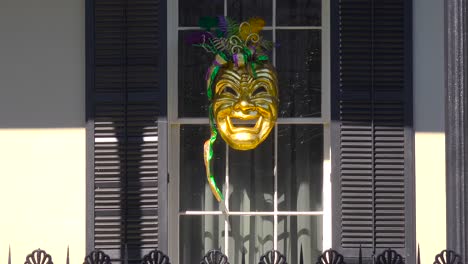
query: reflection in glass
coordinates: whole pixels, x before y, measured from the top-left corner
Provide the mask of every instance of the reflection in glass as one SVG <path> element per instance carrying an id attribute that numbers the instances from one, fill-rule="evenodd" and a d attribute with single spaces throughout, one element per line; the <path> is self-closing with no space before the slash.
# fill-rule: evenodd
<path id="1" fill-rule="evenodd" d="M 179 0 L 179 26 L 198 26 L 198 21 L 200 17 L 207 16 L 212 16 L 223 15 L 224 9 L 224 1 L 220 0 L 199 0 L 195 1 L 191 0 Z"/>
<path id="2" fill-rule="evenodd" d="M 278 73 L 280 97 L 280 102 L 279 117 L 321 117 L 321 45 L 320 30 L 278 30 L 276 40 L 279 45 L 277 52 L 276 66 Z"/>
<path id="3" fill-rule="evenodd" d="M 208 117 L 208 100 L 206 94 L 206 84 L 204 78 L 206 71 L 214 58 L 203 49 L 198 47 L 193 47 L 185 42 L 188 36 L 197 31 L 179 31 L 179 38 L 178 73 L 178 113 L 179 117 Z"/>
<path id="4" fill-rule="evenodd" d="M 182 215 L 179 220 L 180 228 L 180 236 L 179 241 L 180 253 L 179 257 L 180 257 L 179 263 L 200 263 L 200 261 L 206 253 L 208 251 L 212 249 L 221 249 L 222 252 L 225 252 L 224 245 L 224 238 L 225 234 L 224 229 L 224 217 L 215 215 L 195 216 Z"/>
<path id="5" fill-rule="evenodd" d="M 323 170 L 323 125 L 278 125 L 278 209 L 284 211 L 322 211 L 322 192 Z"/>
<path id="6" fill-rule="evenodd" d="M 321 26 L 321 0 L 295 0 L 293 1 L 277 1 L 277 10 L 276 14 L 277 18 L 277 26 Z"/>
<path id="7" fill-rule="evenodd" d="M 211 191 L 206 178 L 203 156 L 203 147 L 204 141 L 208 139 L 210 135 L 209 125 L 182 125 L 180 131 L 180 211 L 193 210 L 203 210 L 212 211 L 219 210 L 219 204 L 216 200 Z M 214 151 L 215 155 L 214 162 L 214 171 L 217 184 L 220 189 L 223 187 L 225 178 L 225 143 L 219 138 L 214 145 Z"/>
<path id="8" fill-rule="evenodd" d="M 248 20 L 250 18 L 255 17 L 259 17 L 265 20 L 266 26 L 270 26 L 272 23 L 272 0 L 254 0 L 256 1 L 248 0 L 228 0 L 228 16 L 239 22 Z"/>
<path id="9" fill-rule="evenodd" d="M 229 219 L 230 226 L 229 233 L 229 259 L 230 263 L 234 263 L 257 264 L 261 255 L 274 248 L 273 247 L 273 216 L 230 216 Z"/>
<path id="10" fill-rule="evenodd" d="M 267 139 L 254 150 L 246 151 L 240 151 L 232 149 L 229 150 L 229 165 L 230 195 L 229 206 L 230 211 L 273 211 L 273 186 L 274 154 L 273 131 Z"/>
<path id="11" fill-rule="evenodd" d="M 278 250 L 285 255 L 288 263 L 315 263 L 315 261 L 322 251 L 323 244 L 322 240 L 323 230 L 322 216 L 278 216 Z"/>

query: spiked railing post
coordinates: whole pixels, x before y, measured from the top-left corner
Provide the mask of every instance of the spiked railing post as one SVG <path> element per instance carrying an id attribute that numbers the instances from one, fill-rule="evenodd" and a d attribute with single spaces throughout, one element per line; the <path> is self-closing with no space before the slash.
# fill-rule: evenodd
<path id="1" fill-rule="evenodd" d="M 8 264 L 11 264 L 11 247 L 9 244 L 8 258 Z"/>
<path id="2" fill-rule="evenodd" d="M 420 253 L 420 246 L 418 242 L 418 246 L 417 259 L 417 264 L 421 264 Z"/>
<path id="3" fill-rule="evenodd" d="M 70 264 L 69 255 L 69 244 L 67 247 L 66 264 Z"/>
<path id="4" fill-rule="evenodd" d="M 128 264 L 128 248 L 126 242 L 124 245 L 124 264 Z"/>
<path id="5" fill-rule="evenodd" d="M 303 249 L 303 247 L 301 243 L 300 253 L 300 257 L 299 264 L 304 264 Z"/>
<path id="6" fill-rule="evenodd" d="M 361 243 L 359 246 L 358 262 L 360 264 L 362 264 L 362 252 Z"/>

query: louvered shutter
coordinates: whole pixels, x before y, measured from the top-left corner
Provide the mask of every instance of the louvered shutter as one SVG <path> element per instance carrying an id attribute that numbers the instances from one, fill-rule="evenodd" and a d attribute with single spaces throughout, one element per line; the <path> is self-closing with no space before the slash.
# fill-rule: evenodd
<path id="1" fill-rule="evenodd" d="M 161 168 L 166 167 L 161 161 L 161 146 L 164 142 L 160 132 L 165 128 L 158 118 L 165 114 L 165 52 L 164 48 L 166 24 L 164 3 L 158 0 L 92 0 L 87 2 L 87 60 L 88 156 L 88 206 L 88 239 L 87 250 L 100 249 L 110 255 L 113 263 L 121 263 L 125 257 L 129 263 L 140 263 L 143 255 L 160 244 L 160 222 L 158 218 L 160 206 L 159 200 L 160 190 L 164 185 Z"/>
<path id="2" fill-rule="evenodd" d="M 333 247 L 348 257 L 357 257 L 361 245 L 364 257 L 379 253 L 388 247 L 394 249 L 408 259 L 414 252 L 414 225 L 413 221 L 414 203 L 413 199 L 412 144 L 411 126 L 412 122 L 411 45 L 411 0 L 334 0 L 331 7 L 332 17 L 331 31 L 332 55 L 332 167 L 333 189 Z"/>

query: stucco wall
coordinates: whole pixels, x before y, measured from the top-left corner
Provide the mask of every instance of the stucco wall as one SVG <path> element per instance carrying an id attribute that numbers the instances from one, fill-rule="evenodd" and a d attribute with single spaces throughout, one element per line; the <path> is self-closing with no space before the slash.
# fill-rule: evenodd
<path id="1" fill-rule="evenodd" d="M 85 253 L 85 97 L 85 20 L 84 1 L 68 0 L 1 0 L 0 6 L 0 178 L 0 262 L 6 264 L 9 244 L 12 252 L 12 263 L 24 263 L 25 255 L 40 247 L 52 255 L 54 262 L 65 262 L 67 246 L 70 246 L 71 263 L 81 263 Z"/>
<path id="2" fill-rule="evenodd" d="M 421 263 L 432 263 L 436 254 L 446 247 L 446 216 L 445 167 L 444 96 L 444 1 L 436 0 L 413 0 L 413 28 L 414 54 L 413 58 L 414 96 L 415 159 L 416 187 L 416 238 L 421 248 Z"/>

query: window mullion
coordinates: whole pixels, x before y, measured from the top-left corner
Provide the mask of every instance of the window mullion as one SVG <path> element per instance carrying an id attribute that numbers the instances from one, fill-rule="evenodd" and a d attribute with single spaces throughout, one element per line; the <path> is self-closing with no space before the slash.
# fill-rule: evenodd
<path id="1" fill-rule="evenodd" d="M 278 124 L 275 124 L 274 133 L 274 191 L 274 208 L 273 239 L 273 249 L 276 250 L 278 249 L 278 213 L 277 215 L 278 209 L 278 182 L 277 178 L 278 150 Z M 276 0 L 272 0 L 272 33 L 273 43 L 276 43 Z M 272 61 L 274 66 L 276 67 L 276 49 L 274 46 L 272 57 L 273 55 Z"/>
<path id="2" fill-rule="evenodd" d="M 225 207 L 227 211 L 227 215 L 225 215 L 224 223 L 225 223 L 224 227 L 225 231 L 224 233 L 225 235 L 225 239 L 224 243 L 225 247 L 225 253 L 228 258 L 229 256 L 229 231 L 228 233 L 229 227 L 229 190 L 230 186 L 229 181 L 229 145 L 225 143 L 226 147 L 225 149 L 226 151 L 225 155 L 226 155 L 225 161 L 226 159 L 225 170 L 225 184 L 226 186 L 225 191 Z M 225 0 L 225 5 L 226 3 L 227 0 Z M 226 9 L 225 7 L 225 11 L 226 13 Z"/>

